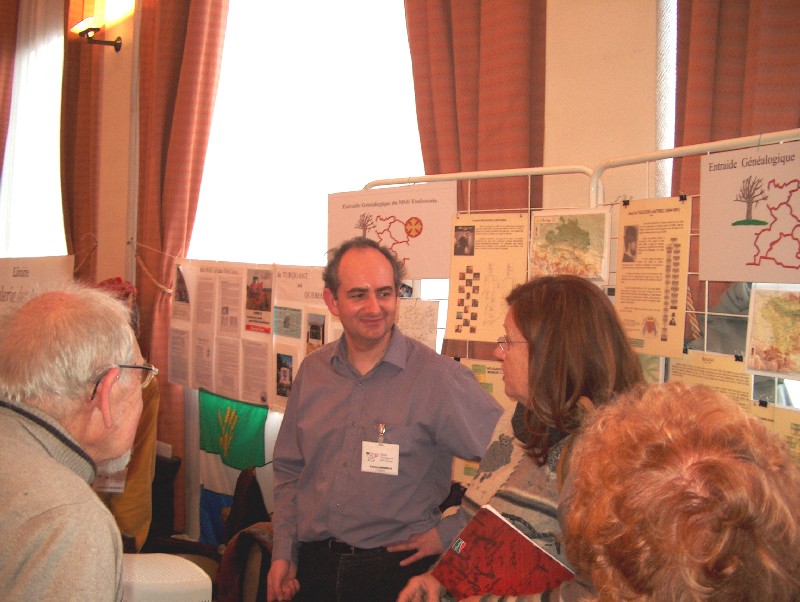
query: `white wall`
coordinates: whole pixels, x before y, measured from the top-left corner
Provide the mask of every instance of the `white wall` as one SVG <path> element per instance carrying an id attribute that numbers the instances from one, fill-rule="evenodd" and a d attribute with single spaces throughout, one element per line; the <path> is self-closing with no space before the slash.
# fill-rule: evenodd
<path id="1" fill-rule="evenodd" d="M 98 191 L 100 202 L 98 216 L 97 281 L 118 276 L 133 282 L 135 278 L 134 256 L 127 243 L 131 235 L 131 219 L 135 228 L 136 189 L 131 184 L 135 179 L 131 162 L 137 159 L 137 148 L 131 143 L 134 118 L 132 111 L 133 83 L 133 65 L 136 52 L 134 36 L 134 17 L 131 15 L 115 24 L 111 24 L 99 32 L 103 39 L 112 40 L 119 36 L 124 40 L 120 52 L 115 52 L 112 47 L 96 47 L 94 51 L 103 53 L 103 87 L 100 114 L 99 142 L 100 146 Z"/>
<path id="2" fill-rule="evenodd" d="M 656 150 L 657 0 L 552 0 L 547 5 L 547 42 L 545 108 L 546 115 L 544 165 L 579 164 L 593 167 L 604 160 Z M 612 202 L 621 195 L 644 198 L 653 192 L 653 173 L 640 166 L 609 171 L 603 178 L 606 202 Z M 589 191 L 589 180 L 584 176 L 550 176 L 544 180 L 544 207 L 585 206 Z"/>

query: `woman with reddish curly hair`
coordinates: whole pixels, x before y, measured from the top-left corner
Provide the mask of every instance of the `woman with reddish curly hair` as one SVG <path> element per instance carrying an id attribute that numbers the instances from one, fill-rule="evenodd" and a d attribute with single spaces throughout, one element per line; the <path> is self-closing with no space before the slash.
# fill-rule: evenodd
<path id="1" fill-rule="evenodd" d="M 584 433 L 577 439 L 571 456 L 569 477 L 560 509 L 568 557 L 579 572 L 591 579 L 600 600 L 800 600 L 800 467 L 792 460 L 784 443 L 729 399 L 711 389 L 673 384 L 634 391 L 592 414 Z"/>

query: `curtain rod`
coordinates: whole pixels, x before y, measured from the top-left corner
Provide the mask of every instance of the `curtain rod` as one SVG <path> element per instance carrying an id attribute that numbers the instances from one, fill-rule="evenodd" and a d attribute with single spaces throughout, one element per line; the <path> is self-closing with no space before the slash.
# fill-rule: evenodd
<path id="1" fill-rule="evenodd" d="M 594 207 L 604 202 L 602 186 L 600 179 L 606 170 L 610 168 L 666 159 L 751 147 L 757 147 L 763 145 L 800 139 L 800 129 L 792 129 L 743 137 L 666 149 L 609 160 L 600 164 L 595 167 L 591 176 L 590 193 L 590 206 Z"/>
<path id="2" fill-rule="evenodd" d="M 521 176 L 568 174 L 581 173 L 591 177 L 594 171 L 587 166 L 579 165 L 566 165 L 562 166 L 517 168 L 506 169 L 448 173 L 375 180 L 365 185 L 363 189 L 367 190 L 379 186 L 458 180 L 482 179 Z"/>
<path id="3" fill-rule="evenodd" d="M 666 159 L 765 145 L 796 140 L 800 140 L 800 128 L 685 146 L 638 154 L 609 160 L 599 164 L 593 169 L 583 165 L 569 165 L 460 172 L 375 180 L 366 184 L 363 189 L 367 190 L 381 186 L 460 180 L 466 180 L 524 176 L 571 174 L 583 174 L 590 177 L 589 206 L 595 207 L 604 202 L 603 187 L 601 177 L 607 169 Z"/>

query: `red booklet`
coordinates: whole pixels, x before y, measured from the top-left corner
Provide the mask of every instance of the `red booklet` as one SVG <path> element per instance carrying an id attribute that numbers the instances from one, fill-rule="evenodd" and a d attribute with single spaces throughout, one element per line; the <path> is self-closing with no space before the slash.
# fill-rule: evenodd
<path id="1" fill-rule="evenodd" d="M 433 576 L 457 599 L 484 594 L 509 595 L 537 594 L 553 588 L 574 576 L 572 571 L 524 534 L 491 506 L 486 504 L 475 515 L 432 569 Z"/>

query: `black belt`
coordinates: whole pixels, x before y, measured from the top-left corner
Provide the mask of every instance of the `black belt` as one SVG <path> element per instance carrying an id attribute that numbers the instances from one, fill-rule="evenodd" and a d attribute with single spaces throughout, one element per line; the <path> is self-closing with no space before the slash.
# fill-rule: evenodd
<path id="1" fill-rule="evenodd" d="M 350 545 L 334 538 L 330 538 L 325 540 L 308 542 L 302 542 L 302 546 L 308 546 L 323 547 L 337 554 L 344 555 L 373 554 L 384 553 L 387 551 L 385 547 L 367 548 L 361 548 Z"/>

